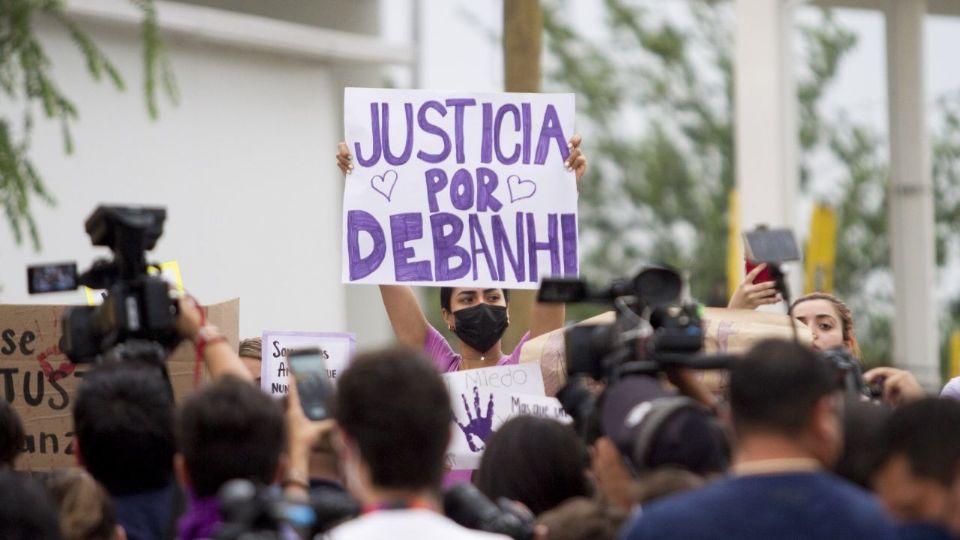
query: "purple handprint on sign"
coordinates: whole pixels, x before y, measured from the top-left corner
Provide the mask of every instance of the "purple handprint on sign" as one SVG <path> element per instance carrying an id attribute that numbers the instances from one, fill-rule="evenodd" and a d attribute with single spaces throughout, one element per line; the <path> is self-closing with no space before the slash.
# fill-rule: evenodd
<path id="1" fill-rule="evenodd" d="M 478 387 L 474 386 L 474 407 L 476 416 L 472 415 L 465 395 L 461 394 L 465 410 L 469 421 L 466 425 L 462 424 L 457 419 L 456 422 L 462 431 L 465 437 L 471 451 L 475 452 L 479 452 L 484 449 L 486 441 L 492 433 L 492 425 L 494 405 L 493 393 L 491 393 L 487 408 L 486 416 L 483 416 L 480 407 L 480 401 Z M 479 442 L 475 441 L 479 438 Z"/>

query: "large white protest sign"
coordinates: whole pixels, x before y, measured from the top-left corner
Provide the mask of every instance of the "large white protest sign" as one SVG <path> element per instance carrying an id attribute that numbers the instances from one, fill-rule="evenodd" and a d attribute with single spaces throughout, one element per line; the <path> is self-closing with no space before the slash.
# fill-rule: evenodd
<path id="1" fill-rule="evenodd" d="M 355 335 L 350 333 L 265 331 L 262 335 L 261 364 L 261 388 L 270 395 L 281 396 L 287 393 L 289 367 L 287 361 L 288 352 L 292 349 L 311 347 L 319 348 L 323 357 L 328 376 L 334 384 L 340 374 L 349 364 L 355 349 Z"/>
<path id="2" fill-rule="evenodd" d="M 516 365 L 477 369 L 447 373 L 443 375 L 449 391 L 455 419 L 453 424 L 451 441 L 447 456 L 447 463 L 453 470 L 477 469 L 486 442 L 495 430 L 511 416 L 511 398 L 517 394 L 530 394 L 544 397 L 544 386 L 541 372 L 537 364 L 520 364 Z"/>
<path id="3" fill-rule="evenodd" d="M 578 271 L 576 176 L 563 165 L 569 155 L 568 140 L 574 132 L 574 94 L 467 93 L 349 88 L 345 89 L 345 139 L 353 156 L 354 169 L 346 179 L 344 196 L 342 280 L 346 283 L 433 285 L 536 289 L 540 276 L 575 277 Z"/>

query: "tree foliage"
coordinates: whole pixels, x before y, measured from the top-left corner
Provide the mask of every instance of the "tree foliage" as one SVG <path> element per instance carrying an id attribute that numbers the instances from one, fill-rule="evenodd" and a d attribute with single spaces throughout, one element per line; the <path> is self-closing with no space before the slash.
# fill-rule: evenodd
<path id="1" fill-rule="evenodd" d="M 631 273 L 641 262 L 663 262 L 690 271 L 693 295 L 713 306 L 726 304 L 726 252 L 728 195 L 734 184 L 733 2 L 728 0 L 695 0 L 667 3 L 656 0 L 603 0 L 606 29 L 594 38 L 584 34 L 570 16 L 572 1 L 546 0 L 544 21 L 550 89 L 577 92 L 578 128 L 584 135 L 591 162 L 590 188 L 581 191 L 581 237 L 584 274 L 598 280 Z M 846 56 L 858 42 L 855 34 L 838 23 L 830 11 L 823 10 L 816 24 L 799 24 L 796 36 L 800 60 L 796 66 L 801 189 L 807 196 L 818 197 L 811 189 L 814 161 L 825 154 L 841 169 L 837 196 L 826 201 L 838 209 L 839 224 L 835 283 L 838 294 L 854 306 L 866 358 L 878 363 L 889 360 L 891 299 L 878 283 L 890 282 L 889 247 L 886 231 L 888 169 L 884 138 L 872 129 L 851 121 L 844 115 L 827 115 L 822 111 L 824 99 Z M 939 101 L 945 115 L 944 128 L 934 137 L 934 171 L 937 205 L 938 260 L 942 264 L 949 236 L 957 239 L 960 217 L 960 97 Z M 673 19 L 663 13 L 679 7 L 685 13 Z"/>
<path id="2" fill-rule="evenodd" d="M 0 90 L 9 101 L 23 104 L 23 115 L 18 124 L 0 115 L 0 202 L 17 243 L 22 242 L 25 228 L 36 250 L 40 247 L 40 236 L 33 217 L 31 204 L 35 198 L 52 205 L 54 201 L 29 154 L 35 107 L 43 111 L 43 117 L 60 122 L 66 153 L 73 153 L 73 143 L 70 126 L 80 115 L 74 103 L 61 89 L 52 75 L 52 63 L 34 27 L 37 17 L 46 17 L 58 23 L 82 53 L 91 76 L 98 81 L 106 77 L 116 89 L 123 90 L 125 85 L 122 75 L 99 47 L 68 15 L 63 0 L 0 0 Z M 177 101 L 177 91 L 159 33 L 156 10 L 153 0 L 130 0 L 143 13 L 142 32 L 145 70 L 144 91 L 150 118 L 157 118 L 157 96 L 161 85 L 173 102 Z"/>

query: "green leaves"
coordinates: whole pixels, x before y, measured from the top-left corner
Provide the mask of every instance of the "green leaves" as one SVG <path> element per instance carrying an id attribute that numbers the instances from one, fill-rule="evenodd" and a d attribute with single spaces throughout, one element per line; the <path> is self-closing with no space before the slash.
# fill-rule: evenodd
<path id="1" fill-rule="evenodd" d="M 117 90 L 124 90 L 125 84 L 120 72 L 90 37 L 66 14 L 62 0 L 0 0 L 3 8 L 0 12 L 0 91 L 9 101 L 23 104 L 23 128 L 19 134 L 13 130 L 9 119 L 0 117 L 0 202 L 16 242 L 21 244 L 26 228 L 35 251 L 41 248 L 40 238 L 32 212 L 31 204 L 36 198 L 51 206 L 54 202 L 29 155 L 34 110 L 39 107 L 45 117 L 60 123 L 65 153 L 70 154 L 75 151 L 70 126 L 80 115 L 74 103 L 58 86 L 52 75 L 52 64 L 33 26 L 35 15 L 42 14 L 59 23 L 83 55 L 89 73 L 97 82 L 106 77 Z M 142 35 L 146 71 L 144 87 L 145 98 L 151 118 L 157 118 L 158 81 L 173 103 L 178 101 L 177 90 L 159 32 L 154 0 L 130 0 L 144 12 Z"/>

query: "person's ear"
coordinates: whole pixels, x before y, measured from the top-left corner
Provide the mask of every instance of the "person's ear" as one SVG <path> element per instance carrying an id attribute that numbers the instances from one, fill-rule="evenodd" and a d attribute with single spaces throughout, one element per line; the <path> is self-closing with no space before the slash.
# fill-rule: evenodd
<path id="1" fill-rule="evenodd" d="M 441 308 L 441 315 L 444 322 L 448 330 L 453 331 L 455 328 L 455 317 L 452 312 L 445 308 Z"/>
<path id="2" fill-rule="evenodd" d="M 192 487 L 192 483 L 189 476 L 189 472 L 187 469 L 183 455 L 179 452 L 174 455 L 174 470 L 179 484 L 186 490 L 190 490 Z"/>
<path id="3" fill-rule="evenodd" d="M 121 525 L 117 524 L 114 529 L 113 540 L 127 540 L 127 536 L 125 530 Z"/>

